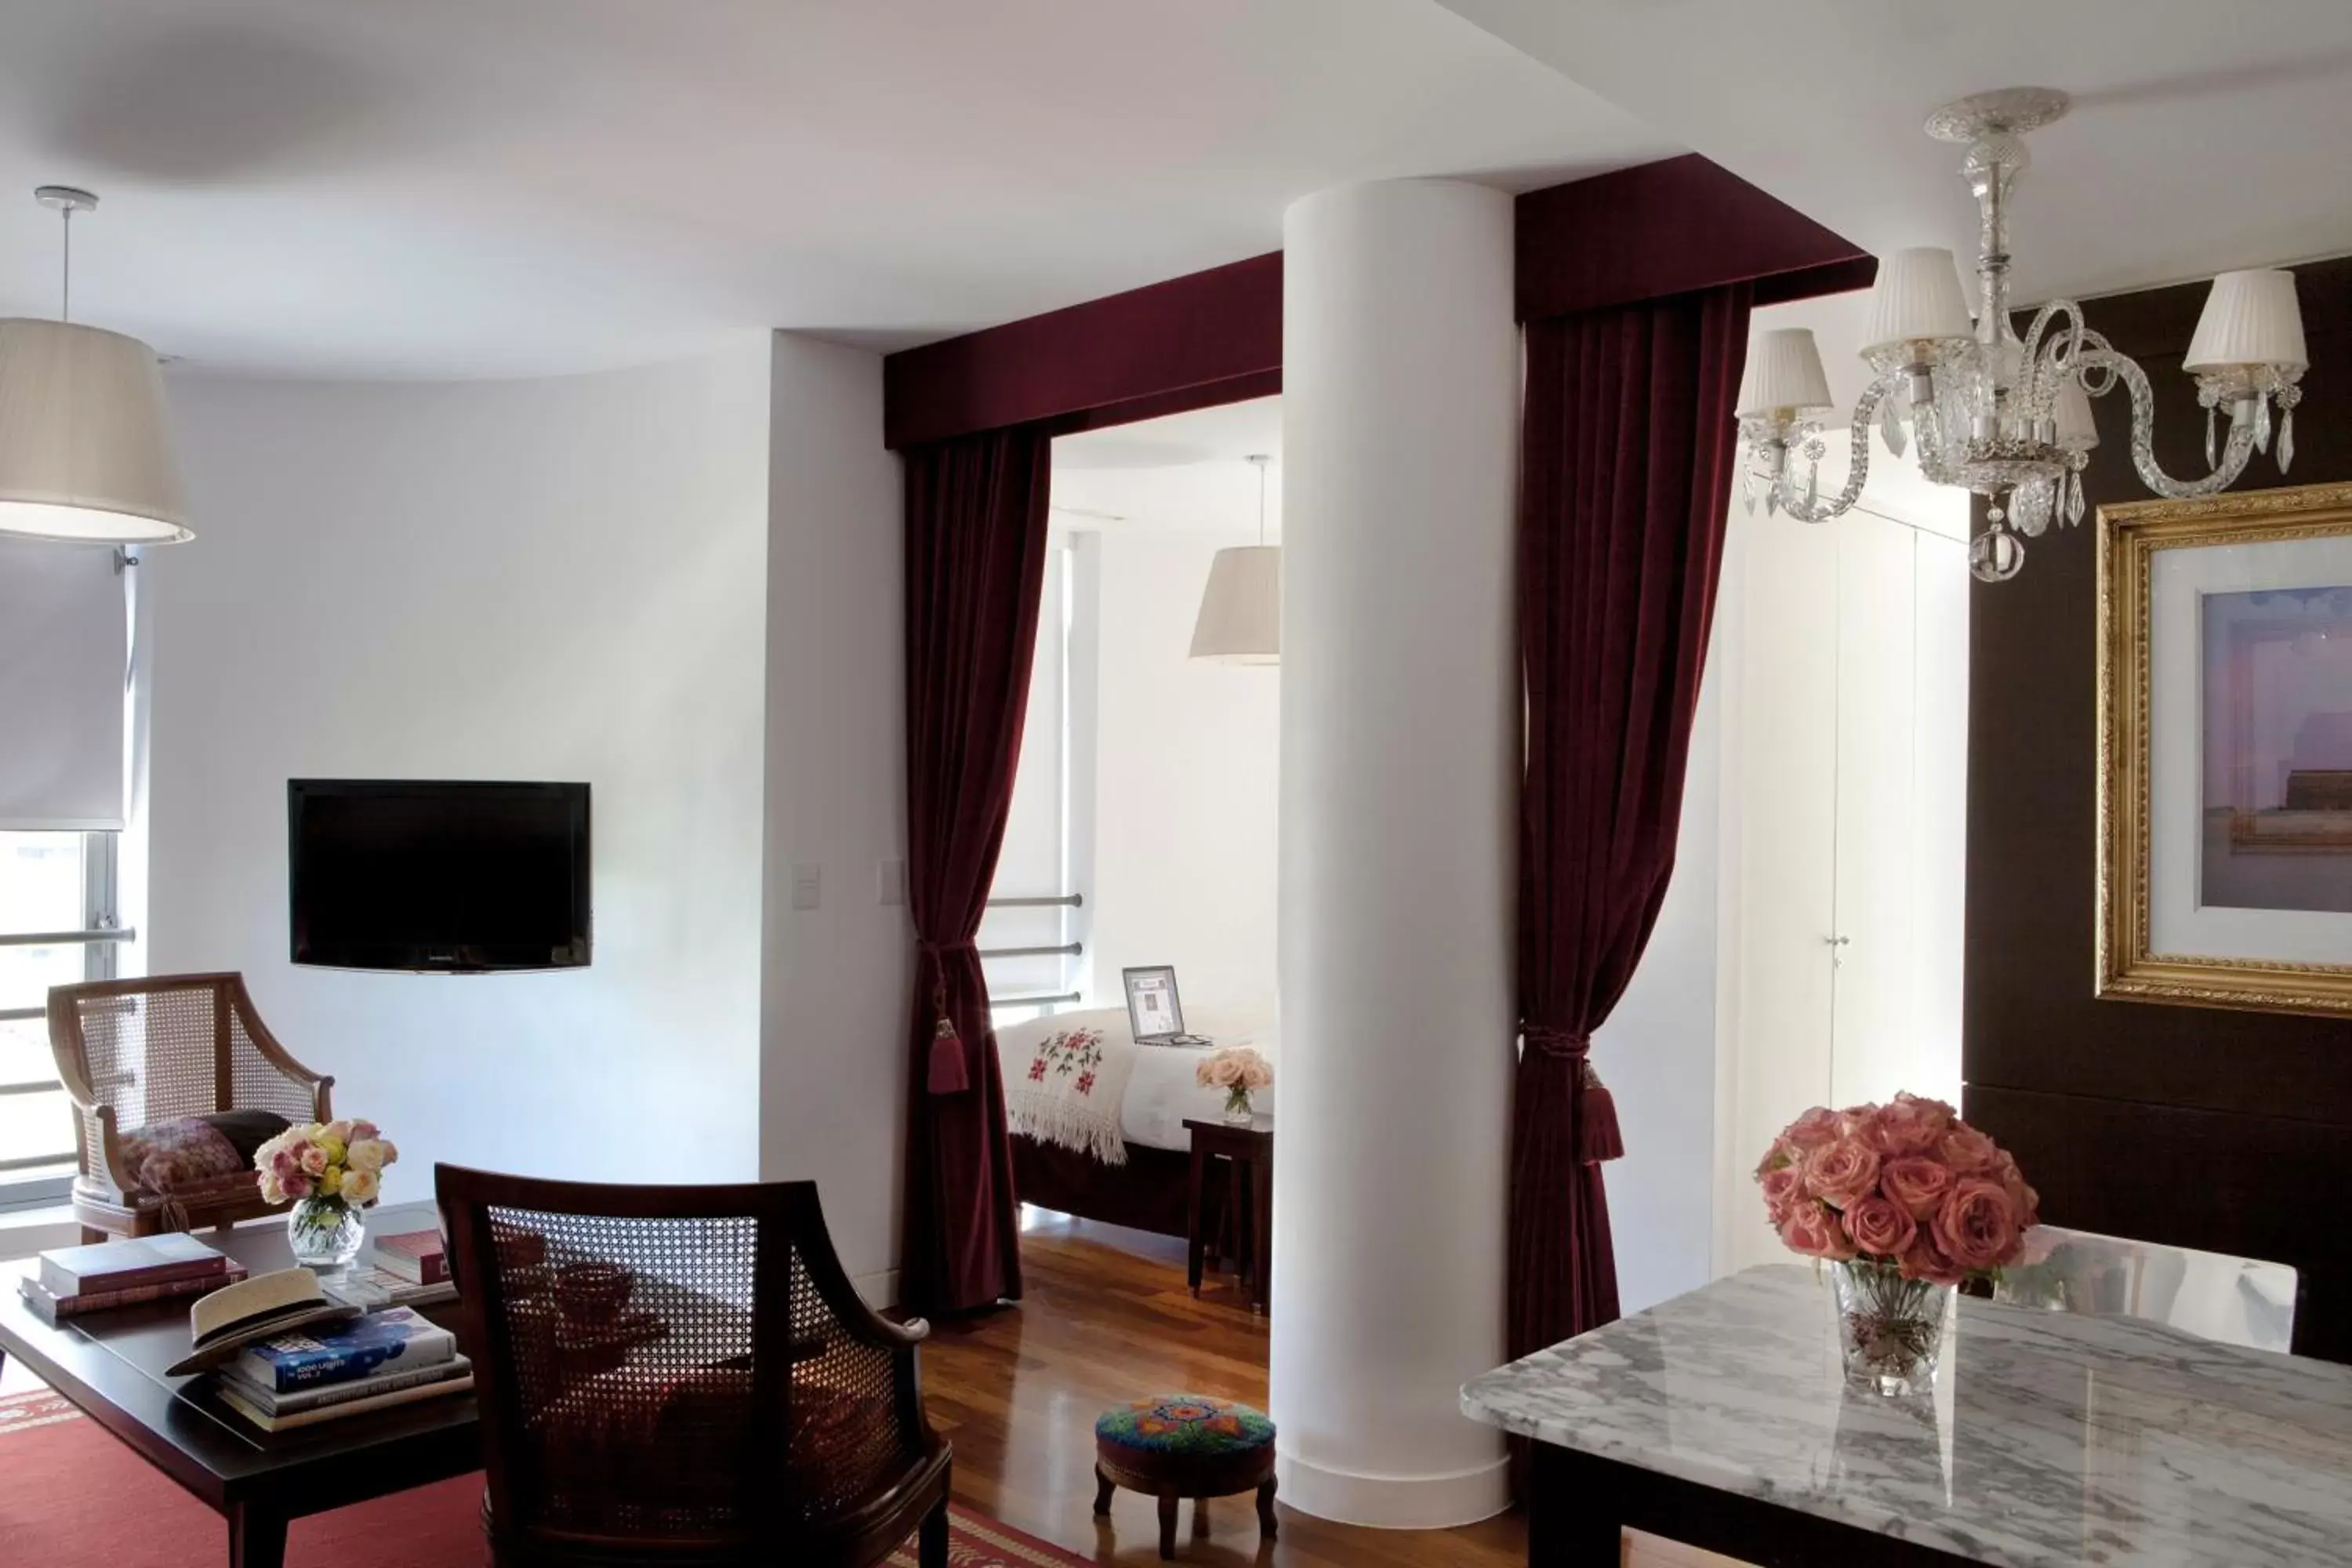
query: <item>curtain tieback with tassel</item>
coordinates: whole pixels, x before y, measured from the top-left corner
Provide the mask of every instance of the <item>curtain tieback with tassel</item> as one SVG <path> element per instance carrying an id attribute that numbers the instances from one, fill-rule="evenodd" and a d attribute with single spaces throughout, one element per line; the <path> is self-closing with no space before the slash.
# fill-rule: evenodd
<path id="1" fill-rule="evenodd" d="M 1601 1080 L 1590 1058 L 1591 1039 L 1587 1033 L 1543 1026 L 1523 1026 L 1522 1035 L 1527 1049 L 1543 1058 L 1574 1063 L 1576 1070 L 1572 1133 L 1575 1157 L 1581 1163 L 1591 1164 L 1622 1157 L 1625 1150 L 1612 1095 Z"/>
<path id="2" fill-rule="evenodd" d="M 945 961 L 951 955 L 976 953 L 976 943 L 969 940 L 937 942 L 925 939 L 919 942 L 919 952 L 929 960 L 934 973 L 933 1009 L 936 1021 L 926 1071 L 926 1086 L 931 1094 L 959 1093 L 971 1086 L 962 1039 L 950 1015 L 944 981 Z"/>

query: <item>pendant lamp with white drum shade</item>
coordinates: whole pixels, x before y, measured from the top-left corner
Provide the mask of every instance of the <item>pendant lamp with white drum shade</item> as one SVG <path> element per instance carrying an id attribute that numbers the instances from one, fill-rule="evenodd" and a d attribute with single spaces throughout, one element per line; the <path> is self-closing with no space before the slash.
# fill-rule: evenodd
<path id="1" fill-rule="evenodd" d="M 1265 543 L 1266 468 L 1272 458 L 1255 454 L 1246 459 L 1259 470 L 1259 542 L 1256 545 L 1224 549 L 1215 554 L 1196 621 L 1189 657 L 1233 664 L 1271 665 L 1279 663 L 1281 547 Z"/>
<path id="2" fill-rule="evenodd" d="M 0 533 L 39 539 L 124 545 L 178 542 L 192 539 L 157 356 L 139 339 L 70 321 L 70 220 L 98 205 L 96 196 L 67 186 L 42 186 L 36 199 L 62 214 L 66 238 L 64 294 L 59 320 L 0 319 Z"/>

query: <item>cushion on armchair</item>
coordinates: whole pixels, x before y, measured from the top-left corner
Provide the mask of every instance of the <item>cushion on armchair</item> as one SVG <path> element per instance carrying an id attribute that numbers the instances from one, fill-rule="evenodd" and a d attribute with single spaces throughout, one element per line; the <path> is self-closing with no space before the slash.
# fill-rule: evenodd
<path id="1" fill-rule="evenodd" d="M 251 1177 L 253 1152 L 289 1125 L 285 1118 L 269 1111 L 233 1110 L 179 1118 L 116 1134 L 124 1171 L 131 1177 L 133 1194 L 169 1196 L 236 1188 L 238 1176 Z"/>

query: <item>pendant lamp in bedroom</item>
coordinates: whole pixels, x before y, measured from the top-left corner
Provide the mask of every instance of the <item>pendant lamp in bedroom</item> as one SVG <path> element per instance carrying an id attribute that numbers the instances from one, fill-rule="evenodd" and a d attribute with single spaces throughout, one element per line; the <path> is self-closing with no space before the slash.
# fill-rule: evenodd
<path id="1" fill-rule="evenodd" d="M 1221 550 L 1215 555 L 1197 617 L 1189 656 L 1232 664 L 1269 665 L 1279 663 L 1281 549 L 1265 542 L 1267 455 L 1253 455 L 1246 460 L 1257 468 L 1259 480 L 1258 544 Z"/>
<path id="2" fill-rule="evenodd" d="M 42 186 L 35 194 L 40 204 L 60 213 L 65 227 L 65 270 L 59 319 L 0 319 L 0 533 L 49 540 L 124 545 L 179 542 L 191 538 L 158 362 L 152 350 L 135 338 L 70 321 L 70 235 L 73 215 L 96 208 L 96 196 L 67 186 Z"/>

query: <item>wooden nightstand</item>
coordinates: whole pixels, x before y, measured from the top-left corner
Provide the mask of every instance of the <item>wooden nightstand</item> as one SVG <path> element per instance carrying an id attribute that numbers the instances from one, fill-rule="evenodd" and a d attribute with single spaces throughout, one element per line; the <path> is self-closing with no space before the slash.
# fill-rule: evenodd
<path id="1" fill-rule="evenodd" d="M 1199 1296 L 1203 1269 L 1205 1216 L 1202 1212 L 1205 1174 L 1211 1159 L 1224 1158 L 1232 1166 L 1227 1185 L 1227 1225 L 1234 1255 L 1244 1270 L 1253 1311 L 1267 1310 L 1270 1279 L 1274 1128 L 1272 1116 L 1259 1113 L 1248 1125 L 1188 1118 L 1184 1123 L 1192 1137 L 1187 1209 L 1187 1273 L 1192 1295 Z"/>

